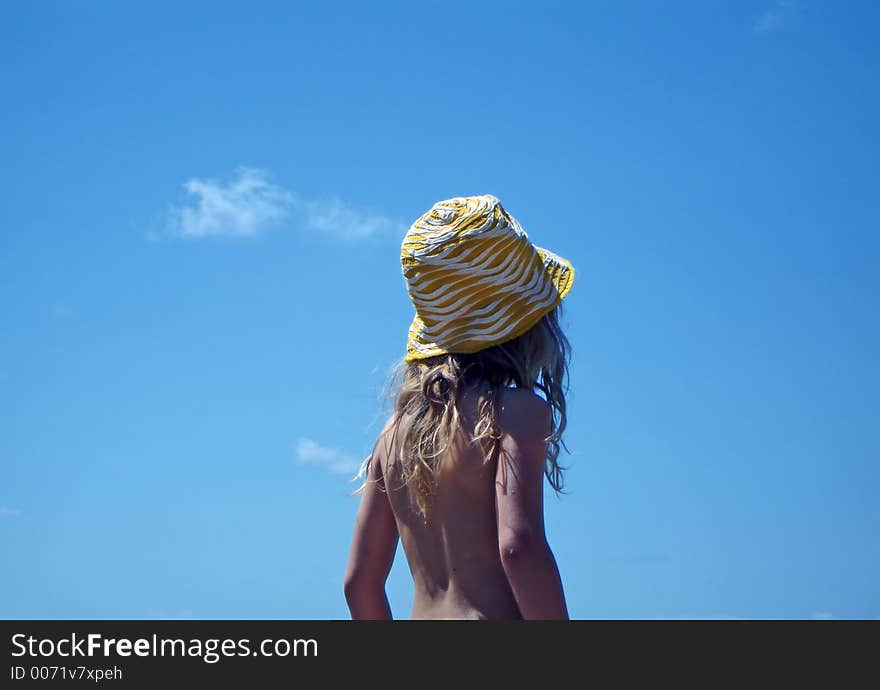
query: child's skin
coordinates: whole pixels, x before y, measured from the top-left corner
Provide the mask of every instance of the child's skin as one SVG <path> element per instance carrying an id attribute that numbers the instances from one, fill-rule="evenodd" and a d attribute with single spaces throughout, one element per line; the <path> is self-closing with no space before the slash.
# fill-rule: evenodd
<path id="1" fill-rule="evenodd" d="M 369 478 L 358 510 L 345 581 L 345 594 L 353 619 L 391 619 L 391 612 L 384 587 L 400 537 L 414 581 L 413 619 L 568 619 L 568 613 L 556 563 L 545 537 L 543 518 L 543 483 L 547 446 L 543 439 L 551 433 L 551 409 L 543 399 L 528 390 L 501 388 L 498 427 L 503 435 L 498 462 L 485 466 L 477 445 L 468 444 L 461 430 L 450 455 L 445 460 L 435 493 L 431 496 L 427 524 L 410 499 L 389 459 L 398 451 L 394 441 L 402 435 L 389 419 L 377 442 Z M 476 415 L 476 394 L 464 393 L 458 401 L 462 427 L 472 434 Z"/>

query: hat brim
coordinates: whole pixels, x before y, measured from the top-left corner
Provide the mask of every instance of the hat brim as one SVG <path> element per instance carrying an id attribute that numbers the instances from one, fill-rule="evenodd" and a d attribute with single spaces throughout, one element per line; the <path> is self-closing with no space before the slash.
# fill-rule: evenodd
<path id="1" fill-rule="evenodd" d="M 535 315 L 514 332 L 506 337 L 505 341 L 518 337 L 528 331 L 545 315 L 557 307 L 562 300 L 570 291 L 573 285 L 575 276 L 575 269 L 569 260 L 547 249 L 534 245 L 532 245 L 541 259 L 558 295 L 551 306 L 535 317 Z M 428 354 L 409 349 L 404 359 L 408 362 L 448 353 L 448 350 L 437 348 Z M 421 330 L 423 325 L 418 315 L 415 315 L 409 329 L 410 338 Z"/>
<path id="2" fill-rule="evenodd" d="M 535 245 L 535 249 L 541 257 L 559 295 L 559 300 L 555 303 L 553 308 L 569 293 L 573 285 L 575 276 L 575 271 L 570 261 L 549 250 Z"/>

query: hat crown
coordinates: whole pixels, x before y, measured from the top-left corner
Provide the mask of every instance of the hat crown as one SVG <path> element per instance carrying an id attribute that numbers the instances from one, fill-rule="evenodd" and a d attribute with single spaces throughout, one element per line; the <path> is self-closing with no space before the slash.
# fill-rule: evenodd
<path id="1" fill-rule="evenodd" d="M 488 195 L 457 197 L 438 202 L 410 226 L 401 245 L 402 270 L 416 314 L 410 329 L 407 356 L 409 360 L 446 352 L 474 352 L 520 334 L 530 327 L 561 298 L 570 285 L 570 264 L 565 260 L 533 245 L 517 220 L 506 211 L 497 197 Z"/>
<path id="2" fill-rule="evenodd" d="M 478 196 L 456 197 L 435 203 L 432 208 L 412 224 L 403 240 L 401 250 L 401 260 L 406 275 L 406 267 L 415 264 L 428 264 L 440 262 L 454 249 L 467 243 L 472 244 L 477 241 L 515 237 L 528 241 L 528 236 L 517 220 L 506 211 L 496 196 L 488 194 Z"/>

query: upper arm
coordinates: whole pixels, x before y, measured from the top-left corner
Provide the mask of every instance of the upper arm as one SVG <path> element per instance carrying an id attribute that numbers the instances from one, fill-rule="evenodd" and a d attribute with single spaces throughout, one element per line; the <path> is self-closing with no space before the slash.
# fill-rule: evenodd
<path id="1" fill-rule="evenodd" d="M 346 575 L 346 582 L 384 583 L 392 566 L 399 537 L 395 519 L 384 486 L 381 465 L 375 453 L 370 465 L 355 522 Z"/>
<path id="2" fill-rule="evenodd" d="M 543 484 L 548 448 L 546 438 L 552 433 L 552 410 L 547 402 L 535 395 L 518 395 L 511 400 L 502 414 L 501 445 L 496 473 L 496 510 L 498 526 L 499 547 L 503 556 L 506 549 L 520 549 L 545 543 L 543 507 Z"/>

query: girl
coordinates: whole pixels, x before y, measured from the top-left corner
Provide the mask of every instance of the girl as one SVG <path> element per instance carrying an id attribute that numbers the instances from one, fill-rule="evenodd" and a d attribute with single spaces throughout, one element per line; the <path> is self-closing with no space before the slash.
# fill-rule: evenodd
<path id="1" fill-rule="evenodd" d="M 364 478 L 345 579 L 345 594 L 353 619 L 391 619 L 385 584 L 400 538 L 414 582 L 413 619 L 566 619 L 568 614 L 559 572 L 544 532 L 543 481 L 545 474 L 553 490 L 562 491 L 562 468 L 556 463 L 566 419 L 565 389 L 571 350 L 559 323 L 562 300 L 573 285 L 574 269 L 566 259 L 532 244 L 519 224 L 492 194 L 440 201 L 412 225 L 402 242 L 402 269 L 416 313 L 409 332 L 406 356 L 395 366 L 386 391 L 393 391 L 394 410 L 358 474 Z"/>

